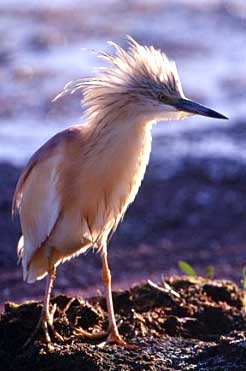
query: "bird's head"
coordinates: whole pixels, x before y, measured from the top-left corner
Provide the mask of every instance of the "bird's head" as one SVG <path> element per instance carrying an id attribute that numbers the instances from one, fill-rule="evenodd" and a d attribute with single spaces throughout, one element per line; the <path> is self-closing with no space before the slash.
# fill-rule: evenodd
<path id="1" fill-rule="evenodd" d="M 141 117 L 143 121 L 166 120 L 178 120 L 196 114 L 213 118 L 226 119 L 226 117 L 217 112 L 190 100 L 185 97 L 182 88 L 175 62 L 171 60 L 162 52 L 152 47 L 142 46 L 130 37 L 128 37 L 128 49 L 126 50 L 111 42 L 115 49 L 115 55 L 109 55 L 101 52 L 99 56 L 108 62 L 108 66 L 99 69 L 95 77 L 85 79 L 81 79 L 66 85 L 63 91 L 58 97 L 67 93 L 73 93 L 81 88 L 84 96 L 83 102 L 87 107 L 87 115 L 94 118 L 98 115 L 102 117 L 113 111 L 116 120 L 122 114 L 132 117 Z"/>

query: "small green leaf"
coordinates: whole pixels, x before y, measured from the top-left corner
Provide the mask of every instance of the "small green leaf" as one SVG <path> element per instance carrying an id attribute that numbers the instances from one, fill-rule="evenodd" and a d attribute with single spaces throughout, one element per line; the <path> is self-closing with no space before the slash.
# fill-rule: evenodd
<path id="1" fill-rule="evenodd" d="M 210 265 L 209 264 L 206 268 L 205 273 L 205 278 L 212 279 L 214 275 L 214 266 Z"/>
<path id="2" fill-rule="evenodd" d="M 179 267 L 187 276 L 191 276 L 194 277 L 196 276 L 196 272 L 195 271 L 192 267 L 192 266 L 188 264 L 189 263 L 183 261 L 179 261 L 178 263 Z"/>
<path id="3" fill-rule="evenodd" d="M 245 290 L 246 288 L 246 266 L 244 266 L 242 270 L 242 280 L 241 278 L 242 289 Z"/>

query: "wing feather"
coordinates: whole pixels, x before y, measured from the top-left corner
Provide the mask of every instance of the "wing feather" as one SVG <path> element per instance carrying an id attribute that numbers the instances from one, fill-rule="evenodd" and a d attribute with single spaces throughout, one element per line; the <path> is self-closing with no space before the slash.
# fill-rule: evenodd
<path id="1" fill-rule="evenodd" d="M 58 146 L 59 140 L 59 136 L 55 136 L 36 152 L 29 162 L 18 181 L 13 200 L 13 214 L 19 211 L 21 225 L 23 234 L 23 238 L 21 251 L 24 279 L 27 278 L 28 270 L 28 265 L 34 253 L 44 242 L 49 236 L 57 221 L 61 208 L 57 190 L 57 186 L 59 182 L 59 168 L 62 162 L 62 146 Z"/>

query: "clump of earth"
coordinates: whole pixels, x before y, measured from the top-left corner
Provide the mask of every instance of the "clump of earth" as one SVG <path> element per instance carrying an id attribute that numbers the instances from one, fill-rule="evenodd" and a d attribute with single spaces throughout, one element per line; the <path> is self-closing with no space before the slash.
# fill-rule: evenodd
<path id="1" fill-rule="evenodd" d="M 117 291 L 112 294 L 120 333 L 129 344 L 137 345 L 139 349 L 128 349 L 112 344 L 106 344 L 98 340 L 89 340 L 77 335 L 73 330 L 77 328 L 92 332 L 106 330 L 108 321 L 105 296 L 95 296 L 85 300 L 79 297 L 57 296 L 52 299 L 52 306 L 57 305 L 53 324 L 65 341 L 57 343 L 53 338 L 53 346 L 48 348 L 41 329 L 33 340 L 25 349 L 23 346 L 38 322 L 42 307 L 42 302 L 26 302 L 20 305 L 10 302 L 5 304 L 5 311 L 0 320 L 0 358 L 1 366 L 5 371 L 12 370 L 85 370 L 97 371 L 108 370 L 164 370 L 237 371 L 246 369 L 246 333 L 245 310 L 245 293 L 230 281 L 212 280 L 196 277 L 179 277 L 171 276 L 159 283 L 148 281 L 124 291 Z"/>

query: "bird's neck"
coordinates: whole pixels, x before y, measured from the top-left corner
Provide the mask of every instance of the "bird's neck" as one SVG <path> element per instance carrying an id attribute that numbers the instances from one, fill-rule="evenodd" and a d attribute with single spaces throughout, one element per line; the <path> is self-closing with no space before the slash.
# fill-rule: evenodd
<path id="1" fill-rule="evenodd" d="M 106 115 L 97 119 L 96 119 L 89 123 L 91 134 L 91 148 L 93 147 L 101 157 L 104 154 L 119 156 L 122 152 L 127 153 L 136 153 L 148 152 L 148 158 L 151 147 L 151 133 L 152 123 L 144 120 L 144 118 L 126 114 L 127 115 L 119 115 L 115 114 L 114 116 Z"/>
<path id="2" fill-rule="evenodd" d="M 118 193 L 122 201 L 121 206 L 122 214 L 130 202 L 132 202 L 137 192 L 143 178 L 149 159 L 151 148 L 151 124 L 143 121 L 130 121 L 122 117 L 120 121 L 114 122 L 100 123 L 96 126 L 91 125 L 91 137 L 88 143 L 87 149 L 84 153 L 84 161 L 88 166 L 88 170 L 92 173 L 91 169 L 95 169 L 96 178 L 93 178 L 93 183 L 96 184 L 98 183 L 102 189 L 111 189 L 113 194 Z"/>

